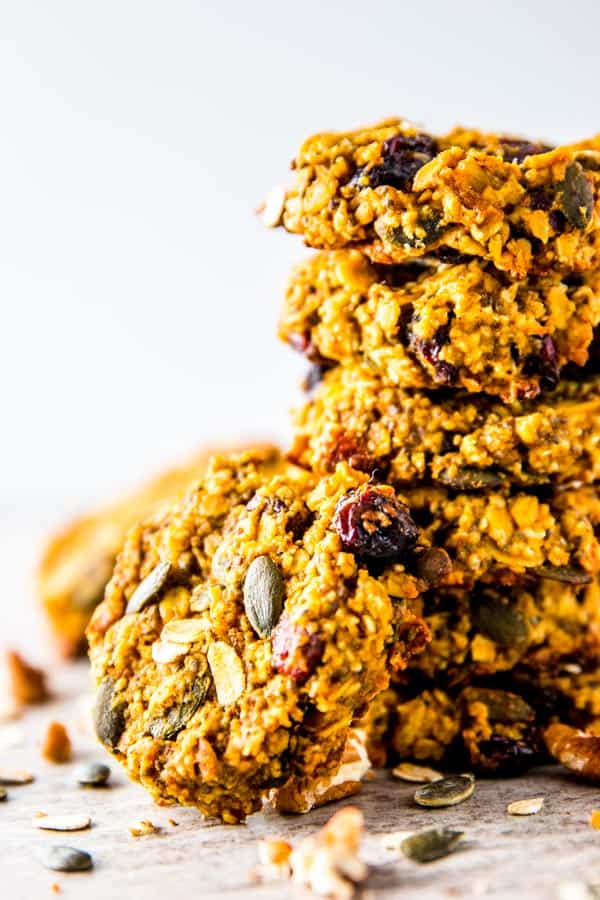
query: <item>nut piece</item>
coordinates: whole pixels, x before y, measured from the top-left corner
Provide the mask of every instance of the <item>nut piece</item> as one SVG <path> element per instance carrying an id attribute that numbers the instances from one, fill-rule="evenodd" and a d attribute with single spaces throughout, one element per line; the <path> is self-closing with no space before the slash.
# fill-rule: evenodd
<path id="1" fill-rule="evenodd" d="M 172 643 L 177 643 L 188 645 L 196 642 L 202 639 L 206 634 L 208 626 L 203 619 L 190 618 L 188 619 L 171 619 L 163 628 L 160 636 L 161 642 Z"/>
<path id="2" fill-rule="evenodd" d="M 48 761 L 56 763 L 62 763 L 70 761 L 72 754 L 72 745 L 67 730 L 63 724 L 52 720 L 48 725 L 44 739 L 41 748 L 41 753 Z"/>
<path id="3" fill-rule="evenodd" d="M 526 816 L 536 814 L 541 810 L 544 804 L 544 797 L 534 797 L 531 798 L 515 801 L 508 804 L 507 809 L 507 813 L 511 815 L 522 816 Z"/>
<path id="4" fill-rule="evenodd" d="M 152 645 L 151 651 L 153 660 L 159 664 L 166 664 L 174 661 L 187 653 L 189 649 L 189 645 L 184 643 L 177 643 L 170 641 L 159 640 Z"/>
<path id="5" fill-rule="evenodd" d="M 252 562 L 247 571 L 243 586 L 244 608 L 249 621 L 253 628 L 260 637 L 268 637 L 278 622 L 282 613 L 285 588 L 283 577 L 278 567 L 269 556 L 265 555 L 257 558 Z"/>
<path id="6" fill-rule="evenodd" d="M 245 678 L 241 660 L 233 648 L 224 642 L 219 641 L 210 645 L 207 654 L 208 663 L 213 677 L 218 702 L 222 706 L 227 706 L 236 702 L 243 692 L 245 685 Z"/>
<path id="7" fill-rule="evenodd" d="M 364 826 L 362 813 L 355 807 L 346 807 L 335 814 L 316 835 L 305 838 L 290 856 L 292 879 L 295 883 L 308 887 L 315 895 L 346 900 L 354 895 L 355 884 L 365 880 L 368 873 L 367 867 L 358 857 Z"/>
<path id="8" fill-rule="evenodd" d="M 544 733 L 544 737 L 549 753 L 559 762 L 568 769 L 594 780 L 600 780 L 600 736 L 593 735 L 566 725 L 558 723 L 549 726 Z"/>
<path id="9" fill-rule="evenodd" d="M 445 807 L 455 805 L 464 801 L 473 795 L 475 787 L 475 777 L 470 774 L 448 776 L 438 781 L 425 785 L 417 790 L 414 795 L 415 802 L 419 805 L 429 807 Z"/>
<path id="10" fill-rule="evenodd" d="M 430 783 L 442 780 L 444 778 L 443 774 L 436 770 L 428 767 L 414 764 L 408 763 L 401 763 L 392 770 L 393 777 L 404 781 L 421 784 Z"/>
<path id="11" fill-rule="evenodd" d="M 46 683 L 46 676 L 43 670 L 33 667 L 19 654 L 15 651 L 6 651 L 5 661 L 10 691 L 15 702 L 21 704 L 34 704 L 41 703 L 49 699 L 50 695 Z"/>

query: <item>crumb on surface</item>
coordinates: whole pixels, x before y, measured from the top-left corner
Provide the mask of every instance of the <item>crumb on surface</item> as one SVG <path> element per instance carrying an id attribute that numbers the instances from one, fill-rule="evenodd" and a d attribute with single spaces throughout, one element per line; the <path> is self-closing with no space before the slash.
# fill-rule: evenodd
<path id="1" fill-rule="evenodd" d="M 42 743 L 41 750 L 42 756 L 49 761 L 55 763 L 62 763 L 70 761 L 72 757 L 72 744 L 66 728 L 62 723 L 55 721 L 51 721 L 48 726 Z"/>
<path id="2" fill-rule="evenodd" d="M 137 823 L 129 827 L 129 832 L 133 838 L 137 838 L 148 835 L 160 833 L 161 829 L 149 820 L 141 820 Z"/>
<path id="3" fill-rule="evenodd" d="M 600 830 L 600 810 L 593 810 L 590 819 L 590 824 L 593 829 Z"/>
<path id="4" fill-rule="evenodd" d="M 5 663 L 9 690 L 13 701 L 18 704 L 35 704 L 44 702 L 49 699 L 50 695 L 47 685 L 46 672 L 29 664 L 21 654 L 13 650 L 8 650 L 5 655 Z"/>

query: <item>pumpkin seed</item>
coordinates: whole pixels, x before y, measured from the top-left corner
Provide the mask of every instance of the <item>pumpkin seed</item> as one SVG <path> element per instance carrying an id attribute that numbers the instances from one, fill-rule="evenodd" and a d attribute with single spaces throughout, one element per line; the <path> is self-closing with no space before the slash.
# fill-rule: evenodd
<path id="1" fill-rule="evenodd" d="M 162 561 L 156 565 L 154 569 L 146 576 L 138 586 L 128 601 L 126 609 L 126 614 L 137 613 L 144 609 L 156 596 L 165 584 L 172 568 L 171 563 L 167 561 Z"/>
<path id="2" fill-rule="evenodd" d="M 435 769 L 410 763 L 401 763 L 392 770 L 392 775 L 396 778 L 409 782 L 416 783 L 431 783 L 443 779 L 444 775 Z"/>
<path id="3" fill-rule="evenodd" d="M 186 644 L 191 644 L 205 637 L 209 626 L 204 619 L 190 618 L 188 619 L 173 619 L 166 623 L 162 630 L 160 637 L 161 641 Z"/>
<path id="4" fill-rule="evenodd" d="M 31 783 L 34 779 L 33 774 L 25 770 L 16 769 L 0 768 L 0 786 L 19 786 Z"/>
<path id="5" fill-rule="evenodd" d="M 591 220 L 594 208 L 594 194 L 592 186 L 582 167 L 579 162 L 572 162 L 566 169 L 564 182 L 562 184 L 560 194 L 560 202 L 561 208 L 569 223 L 575 228 L 584 228 Z"/>
<path id="6" fill-rule="evenodd" d="M 447 577 L 452 570 L 452 562 L 447 552 L 441 548 L 433 547 L 422 551 L 416 558 L 416 569 L 418 577 L 425 581 L 431 587 L 435 587 Z"/>
<path id="7" fill-rule="evenodd" d="M 93 787 L 105 785 L 110 775 L 110 767 L 103 763 L 94 762 L 87 763 L 79 767 L 77 771 L 77 780 L 80 785 Z"/>
<path id="8" fill-rule="evenodd" d="M 93 711 L 93 719 L 96 735 L 103 744 L 111 749 L 115 748 L 125 727 L 125 702 L 120 702 L 115 707 L 113 703 L 115 684 L 112 678 L 108 677 L 101 682 L 97 692 L 96 699 Z"/>
<path id="9" fill-rule="evenodd" d="M 468 704 L 479 702 L 486 706 L 489 720 L 493 722 L 533 722 L 536 716 L 535 712 L 531 706 L 520 696 L 511 692 L 488 688 L 467 687 L 461 693 L 461 700 Z"/>
<path id="10" fill-rule="evenodd" d="M 476 629 L 501 647 L 514 647 L 527 641 L 529 631 L 526 623 L 519 610 L 498 598 L 488 595 L 482 595 L 472 599 L 471 606 L 471 612 L 473 623 Z"/>
<path id="11" fill-rule="evenodd" d="M 447 472 L 441 471 L 436 479 L 443 484 L 455 490 L 463 490 L 467 491 L 471 490 L 490 489 L 498 487 L 504 483 L 505 479 L 499 474 L 489 470 L 481 470 L 473 468 L 464 467 L 458 469 L 451 475 Z"/>
<path id="12" fill-rule="evenodd" d="M 44 847 L 38 852 L 38 857 L 43 866 L 51 870 L 69 872 L 90 870 L 93 866 L 93 861 L 91 855 L 85 851 L 80 850 L 72 847 L 61 845 L 54 845 L 56 846 Z"/>
<path id="13" fill-rule="evenodd" d="M 72 814 L 70 815 L 40 815 L 33 818 L 33 825 L 38 828 L 44 830 L 63 831 L 77 831 L 86 829 L 91 826 L 91 820 L 89 816 L 83 815 Z"/>
<path id="14" fill-rule="evenodd" d="M 556 566 L 546 565 L 532 569 L 532 572 L 542 578 L 555 581 L 577 585 L 583 585 L 591 583 L 593 579 L 592 575 L 581 569 L 565 566 Z"/>
<path id="15" fill-rule="evenodd" d="M 151 650 L 153 660 L 159 664 L 166 664 L 171 662 L 184 655 L 188 652 L 189 648 L 188 644 L 160 640 L 153 644 Z"/>
<path id="16" fill-rule="evenodd" d="M 414 795 L 415 802 L 419 805 L 429 807 L 445 807 L 455 805 L 466 800 L 473 794 L 475 787 L 475 777 L 470 774 L 448 776 L 438 781 L 423 786 L 417 789 Z"/>
<path id="17" fill-rule="evenodd" d="M 154 738 L 158 740 L 173 740 L 183 728 L 203 703 L 210 685 L 210 675 L 206 672 L 193 680 L 189 691 L 183 702 L 169 709 L 165 716 L 155 718 L 150 721 L 147 727 L 147 732 Z"/>
<path id="18" fill-rule="evenodd" d="M 283 601 L 285 590 L 284 580 L 278 567 L 268 555 L 258 557 L 252 562 L 247 571 L 243 588 L 244 606 L 246 614 L 253 628 L 259 636 L 264 638 L 269 636 L 279 620 L 283 609 Z"/>
<path id="19" fill-rule="evenodd" d="M 209 648 L 207 657 L 215 685 L 218 701 L 221 706 L 227 706 L 236 702 L 239 697 L 243 692 L 245 685 L 245 678 L 242 663 L 234 648 L 224 642 L 214 642 Z"/>
<path id="20" fill-rule="evenodd" d="M 507 813 L 511 815 L 522 816 L 532 815 L 538 813 L 542 808 L 544 804 L 544 797 L 534 797 L 531 798 L 515 801 L 508 804 L 507 809 Z"/>
<path id="21" fill-rule="evenodd" d="M 400 848 L 406 857 L 418 863 L 427 863 L 448 855 L 463 837 L 463 832 L 447 828 L 434 828 L 413 834 L 405 838 L 400 844 Z"/>

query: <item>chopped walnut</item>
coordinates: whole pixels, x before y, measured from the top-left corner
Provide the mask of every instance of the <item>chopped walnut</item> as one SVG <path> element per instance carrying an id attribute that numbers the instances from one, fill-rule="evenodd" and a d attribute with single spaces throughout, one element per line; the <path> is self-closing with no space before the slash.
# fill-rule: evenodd
<path id="1" fill-rule="evenodd" d="M 46 682 L 46 676 L 43 671 L 32 666 L 18 653 L 12 649 L 5 653 L 5 665 L 7 674 L 8 686 L 14 702 L 18 704 L 35 704 L 45 702 L 50 696 Z"/>
<path id="2" fill-rule="evenodd" d="M 549 726 L 544 733 L 544 738 L 549 752 L 554 758 L 568 769 L 594 780 L 600 780 L 600 737 L 563 724 L 557 723 Z"/>
<path id="3" fill-rule="evenodd" d="M 367 866 L 358 857 L 364 826 L 362 813 L 357 808 L 348 807 L 337 812 L 316 835 L 304 839 L 292 853 L 290 859 L 293 881 L 309 888 L 315 895 L 343 900 L 354 897 L 356 884 L 365 880 L 368 873 Z"/>
<path id="4" fill-rule="evenodd" d="M 61 722 L 51 721 L 48 726 L 41 747 L 41 753 L 48 761 L 56 763 L 62 763 L 70 761 L 72 756 L 72 745 L 67 730 Z"/>

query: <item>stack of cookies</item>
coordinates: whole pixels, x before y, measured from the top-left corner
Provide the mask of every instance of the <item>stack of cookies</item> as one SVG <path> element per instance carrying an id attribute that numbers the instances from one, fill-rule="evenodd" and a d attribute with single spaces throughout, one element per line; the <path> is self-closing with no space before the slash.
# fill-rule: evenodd
<path id="1" fill-rule="evenodd" d="M 282 224 L 321 252 L 293 272 L 281 321 L 281 337 L 309 359 L 308 399 L 295 418 L 293 445 L 287 456 L 268 446 L 199 460 L 197 480 L 179 499 L 154 505 L 128 532 L 102 602 L 96 608 L 87 631 L 96 685 L 95 727 L 100 740 L 159 801 L 189 804 L 233 823 L 270 802 L 280 810 L 301 811 L 356 791 L 367 766 L 400 759 L 433 760 L 507 775 L 546 758 L 543 733 L 548 722 L 600 726 L 600 419 L 600 379 L 593 332 L 600 321 L 600 140 L 559 149 L 464 130 L 436 139 L 397 119 L 357 133 L 315 136 L 306 142 L 294 163 L 295 185 L 270 197 L 263 212 L 268 225 Z M 62 581 L 60 610 L 68 612 L 75 592 Z"/>
<path id="2" fill-rule="evenodd" d="M 298 267 L 291 277 L 280 326 L 281 337 L 310 360 L 309 401 L 297 415 L 291 459 L 325 478 L 342 462 L 397 491 L 420 530 L 419 543 L 440 548 L 427 564 L 438 568 L 412 610 L 427 623 L 430 641 L 372 704 L 370 718 L 381 761 L 390 751 L 403 759 L 467 761 L 475 768 L 509 774 L 544 759 L 543 729 L 553 719 L 600 728 L 600 504 L 596 483 L 600 476 L 600 380 L 593 332 L 600 321 L 600 139 L 560 149 L 461 129 L 437 139 L 403 121 L 394 120 L 349 134 L 319 134 L 306 141 L 294 162 L 295 185 L 266 206 L 269 217 L 322 251 Z"/>

